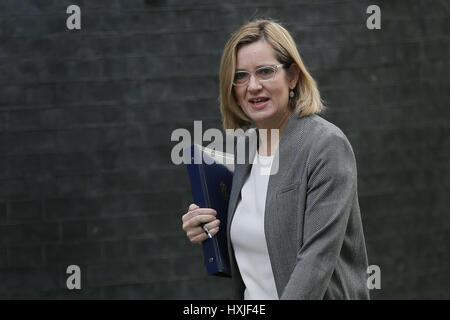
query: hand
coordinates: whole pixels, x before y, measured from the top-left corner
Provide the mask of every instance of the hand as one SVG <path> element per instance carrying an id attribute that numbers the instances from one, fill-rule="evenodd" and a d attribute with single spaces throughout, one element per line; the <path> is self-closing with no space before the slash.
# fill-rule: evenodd
<path id="1" fill-rule="evenodd" d="M 209 238 L 208 236 L 202 228 L 201 225 L 204 224 L 209 231 L 213 237 L 219 230 L 220 220 L 216 219 L 217 212 L 213 209 L 209 208 L 201 208 L 194 204 L 190 204 L 189 208 L 187 213 L 183 215 L 182 219 L 183 225 L 183 230 L 186 232 L 187 236 L 192 243 L 200 243 L 204 241 Z"/>

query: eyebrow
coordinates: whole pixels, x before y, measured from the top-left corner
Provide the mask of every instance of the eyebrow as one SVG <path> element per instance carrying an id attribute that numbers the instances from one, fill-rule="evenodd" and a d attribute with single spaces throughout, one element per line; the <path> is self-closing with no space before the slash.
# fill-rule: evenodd
<path id="1" fill-rule="evenodd" d="M 273 64 L 269 63 L 270 64 L 264 64 L 256 66 L 255 69 L 258 69 L 262 67 L 275 65 L 278 63 Z M 236 71 L 247 71 L 247 69 L 237 68 L 236 67 Z"/>

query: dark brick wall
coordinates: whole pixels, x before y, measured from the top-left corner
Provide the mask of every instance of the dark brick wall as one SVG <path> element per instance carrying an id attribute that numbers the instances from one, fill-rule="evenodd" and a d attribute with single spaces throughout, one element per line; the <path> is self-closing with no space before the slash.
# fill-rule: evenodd
<path id="1" fill-rule="evenodd" d="M 0 298 L 128 298 L 133 299 L 226 298 L 230 288 L 227 280 L 205 277 L 200 247 L 190 245 L 181 228 L 181 217 L 191 200 L 186 168 L 170 163 L 171 133 L 175 128 L 192 128 L 194 120 L 204 120 L 203 129 L 221 126 L 218 104 L 218 74 L 221 51 L 230 33 L 255 15 L 277 18 L 292 32 L 306 65 L 317 81 L 329 109 L 323 116 L 339 126 L 347 135 L 353 146 L 358 164 L 360 200 L 370 263 L 380 265 L 382 289 L 371 291 L 374 299 L 413 298 L 448 298 L 450 294 L 450 271 L 449 158 L 449 5 L 444 1 L 407 0 L 387 1 L 243 1 L 171 0 L 49 1 L 1 0 L 0 9 Z M 381 6 L 382 29 L 371 31 L 366 28 L 366 8 L 370 3 Z M 71 3 L 81 6 L 81 30 L 69 31 L 66 27 L 66 9 Z M 82 290 L 66 289 L 66 267 L 72 264 L 80 265 Z"/>

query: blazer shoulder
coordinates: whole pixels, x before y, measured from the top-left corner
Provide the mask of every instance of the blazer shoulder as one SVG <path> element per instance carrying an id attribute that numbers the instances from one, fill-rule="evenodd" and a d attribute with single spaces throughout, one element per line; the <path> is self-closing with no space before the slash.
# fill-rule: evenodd
<path id="1" fill-rule="evenodd" d="M 320 153 L 324 150 L 329 150 L 324 153 L 328 153 L 332 152 L 334 157 L 339 156 L 348 160 L 355 161 L 355 156 L 353 148 L 349 140 L 343 131 L 339 127 L 317 115 L 310 120 L 315 128 L 314 133 L 309 136 L 311 140 L 311 151 L 314 153 Z"/>
<path id="2" fill-rule="evenodd" d="M 354 156 L 354 152 L 350 142 L 342 130 L 334 124 L 317 115 L 306 117 L 305 121 L 303 139 L 301 150 L 303 152 L 317 152 L 318 150 L 329 149 L 332 145 L 333 149 L 339 148 L 345 150 Z"/>
<path id="3" fill-rule="evenodd" d="M 313 115 L 309 117 L 310 126 L 309 131 L 314 134 L 310 136 L 321 137 L 330 137 L 343 138 L 344 140 L 348 140 L 344 133 L 339 127 L 327 120 L 318 115 Z"/>

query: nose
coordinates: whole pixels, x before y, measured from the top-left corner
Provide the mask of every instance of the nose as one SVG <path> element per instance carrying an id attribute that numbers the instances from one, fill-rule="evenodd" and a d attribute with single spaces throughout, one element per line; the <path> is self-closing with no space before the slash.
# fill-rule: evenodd
<path id="1" fill-rule="evenodd" d="M 262 86 L 258 79 L 252 74 L 251 73 L 248 85 L 248 90 L 251 91 L 256 91 L 261 89 L 262 87 Z"/>

